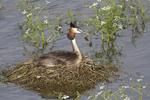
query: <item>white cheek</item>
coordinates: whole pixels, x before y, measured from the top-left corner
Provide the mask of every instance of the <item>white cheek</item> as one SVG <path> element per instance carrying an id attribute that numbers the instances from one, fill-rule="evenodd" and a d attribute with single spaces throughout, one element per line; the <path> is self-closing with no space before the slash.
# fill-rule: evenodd
<path id="1" fill-rule="evenodd" d="M 75 33 L 80 33 L 82 32 L 78 31 L 78 28 L 73 28 Z"/>

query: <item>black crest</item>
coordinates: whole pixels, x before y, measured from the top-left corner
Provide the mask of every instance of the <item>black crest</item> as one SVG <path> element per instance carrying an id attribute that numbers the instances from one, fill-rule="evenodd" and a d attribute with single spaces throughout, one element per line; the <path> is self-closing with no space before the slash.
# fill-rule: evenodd
<path id="1" fill-rule="evenodd" d="M 74 22 L 70 22 L 70 27 L 77 28 L 78 28 L 77 22 L 75 20 Z M 67 34 L 68 39 L 73 40 L 75 38 L 75 34 L 70 35 L 72 34 Z"/>
<path id="2" fill-rule="evenodd" d="M 78 28 L 77 23 L 75 20 L 74 22 L 72 22 L 70 23 L 70 27 Z"/>

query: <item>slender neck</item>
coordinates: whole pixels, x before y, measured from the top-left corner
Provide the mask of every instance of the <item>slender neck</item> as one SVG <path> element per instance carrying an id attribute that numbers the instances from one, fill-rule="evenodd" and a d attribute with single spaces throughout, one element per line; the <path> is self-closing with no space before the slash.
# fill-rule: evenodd
<path id="1" fill-rule="evenodd" d="M 77 54 L 79 59 L 82 59 L 82 56 L 76 42 L 75 38 L 72 40 L 71 40 L 73 51 L 74 52 Z"/>

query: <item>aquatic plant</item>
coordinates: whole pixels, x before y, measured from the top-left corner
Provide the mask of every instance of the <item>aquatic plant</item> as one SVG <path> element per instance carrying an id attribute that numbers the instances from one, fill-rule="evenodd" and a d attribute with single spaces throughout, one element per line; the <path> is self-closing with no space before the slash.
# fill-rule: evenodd
<path id="1" fill-rule="evenodd" d="M 88 26 L 92 26 L 94 31 L 95 32 L 90 32 L 92 33 L 90 34 L 95 33 L 95 35 L 97 35 L 101 36 L 101 40 L 108 43 L 113 40 L 114 40 L 121 35 L 122 32 L 120 31 L 129 28 L 131 25 L 132 29 L 132 33 L 135 34 L 135 32 L 146 32 L 145 27 L 145 21 L 146 13 L 145 15 L 146 9 L 145 11 L 144 5 L 141 0 L 106 0 L 97 0 L 97 2 L 95 2 L 91 5 L 88 6 L 89 8 L 94 10 L 96 13 L 96 14 L 88 19 L 87 27 Z"/>
<path id="2" fill-rule="evenodd" d="M 121 52 L 123 47 L 116 45 L 117 44 L 116 42 L 117 38 L 118 38 L 124 35 L 125 34 L 129 34 L 124 32 L 125 30 L 129 30 L 127 31 L 132 34 L 130 35 L 131 43 L 135 44 L 137 38 L 143 35 L 146 31 L 145 22 L 147 18 L 145 6 L 142 2 L 141 0 L 95 0 L 97 1 L 91 4 L 87 4 L 87 6 L 88 8 L 93 10 L 93 12 L 91 16 L 86 19 L 88 20 L 80 21 L 83 23 L 90 35 L 90 40 L 89 37 L 85 37 L 85 40 L 90 41 L 89 46 L 92 47 L 95 40 L 99 40 L 99 43 L 93 45 L 100 45 L 97 47 L 101 46 L 100 50 L 98 51 L 93 55 L 100 59 L 96 59 L 100 61 L 100 62 L 107 65 L 108 64 L 116 65 L 116 62 L 118 62 L 120 56 L 123 56 L 123 53 Z"/>
<path id="3" fill-rule="evenodd" d="M 2 83 L 6 83 L 7 85 L 8 80 L 9 79 L 5 78 L 0 80 Z"/>
<path id="4" fill-rule="evenodd" d="M 100 50 L 96 52 L 95 53 L 94 55 L 97 59 L 96 58 L 97 62 L 103 63 L 102 64 L 107 66 L 109 65 L 116 66 L 118 67 L 121 66 L 123 62 L 120 61 L 120 58 L 124 56 L 123 51 L 122 53 L 122 48 L 124 48 L 116 43 L 114 42 L 116 41 L 111 41 L 110 40 L 109 45 L 105 45 L 105 44 L 103 41 L 101 45 L 101 50 Z"/>
<path id="5" fill-rule="evenodd" d="M 91 96 L 88 97 L 88 100 L 143 100 L 143 95 L 150 96 L 150 92 L 149 94 L 146 89 L 147 88 L 149 84 L 145 83 L 143 80 L 143 78 L 137 78 L 139 79 L 134 78 L 130 78 L 127 80 L 128 82 L 123 81 L 121 85 L 118 87 L 114 89 L 111 88 L 110 90 L 107 85 L 104 83 L 101 84 L 98 88 L 99 88 L 99 92 L 95 93 Z M 135 96 L 132 95 L 137 95 Z"/>
<path id="6" fill-rule="evenodd" d="M 89 34 L 89 36 L 85 37 L 85 40 L 89 41 L 89 46 L 92 47 L 95 40 L 99 40 L 100 42 L 96 44 L 94 44 L 95 46 L 98 45 L 101 47 L 99 51 L 95 51 L 97 52 L 94 54 L 102 64 L 109 65 L 107 64 L 115 65 L 119 62 L 120 64 L 123 63 L 119 61 L 119 60 L 122 55 L 123 57 L 123 53 L 121 52 L 123 47 L 122 47 L 116 43 L 117 38 L 118 38 L 124 35 L 125 34 L 129 34 L 124 32 L 126 30 L 128 30 L 129 33 L 131 33 L 130 38 L 132 43 L 135 45 L 135 43 L 138 37 L 142 36 L 146 31 L 145 23 L 147 18 L 145 6 L 142 2 L 141 0 L 97 0 L 97 1 L 91 4 L 87 4 L 87 6 L 88 8 L 93 10 L 94 13 L 86 18 L 84 16 L 84 19 L 78 19 L 79 22 L 83 24 L 83 26 L 86 26 L 86 28 Z M 68 16 L 69 16 L 71 20 L 78 20 L 73 17 L 78 17 L 73 14 L 72 15 L 71 11 L 68 11 Z M 81 14 L 76 14 L 78 15 L 80 15 Z"/>
<path id="7" fill-rule="evenodd" d="M 24 16 L 23 24 L 20 25 L 20 28 L 22 32 L 22 38 L 27 44 L 33 48 L 33 52 L 30 48 L 30 54 L 28 49 L 29 48 L 24 47 L 24 50 L 29 53 L 28 55 L 30 55 L 32 57 L 37 57 L 39 55 L 44 53 L 45 49 L 49 46 L 50 49 L 53 45 L 52 41 L 53 43 L 60 35 L 60 30 L 58 28 L 59 25 L 57 20 L 54 24 L 54 22 L 50 22 L 48 18 L 49 14 L 50 13 L 43 9 L 46 9 L 48 6 L 49 2 L 36 2 L 33 0 L 20 0 L 17 7 L 19 7 L 18 8 Z"/>

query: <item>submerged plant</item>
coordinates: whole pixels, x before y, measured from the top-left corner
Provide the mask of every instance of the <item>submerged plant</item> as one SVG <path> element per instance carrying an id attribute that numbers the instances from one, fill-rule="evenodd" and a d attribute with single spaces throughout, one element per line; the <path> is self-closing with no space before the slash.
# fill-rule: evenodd
<path id="1" fill-rule="evenodd" d="M 33 57 L 35 57 L 39 55 L 44 53 L 45 49 L 49 46 L 50 43 L 51 47 L 50 48 L 52 47 L 52 41 L 53 43 L 56 39 L 56 38 L 60 36 L 60 32 L 57 28 L 58 24 L 55 22 L 57 24 L 54 24 L 54 22 L 50 22 L 48 18 L 49 15 L 48 12 L 46 13 L 45 9 L 48 7 L 48 2 L 43 2 L 45 3 L 39 2 L 35 2 L 32 0 L 21 0 L 19 4 L 18 3 L 18 8 L 22 13 L 23 14 L 25 19 L 24 18 L 23 23 L 24 24 L 20 25 L 20 29 L 21 29 L 23 34 L 22 39 L 32 47 L 33 49 L 32 55 L 30 54 L 28 54 L 32 56 Z M 29 50 L 26 47 L 25 46 L 25 51 Z M 45 13 L 47 14 L 43 14 L 44 13 Z"/>

